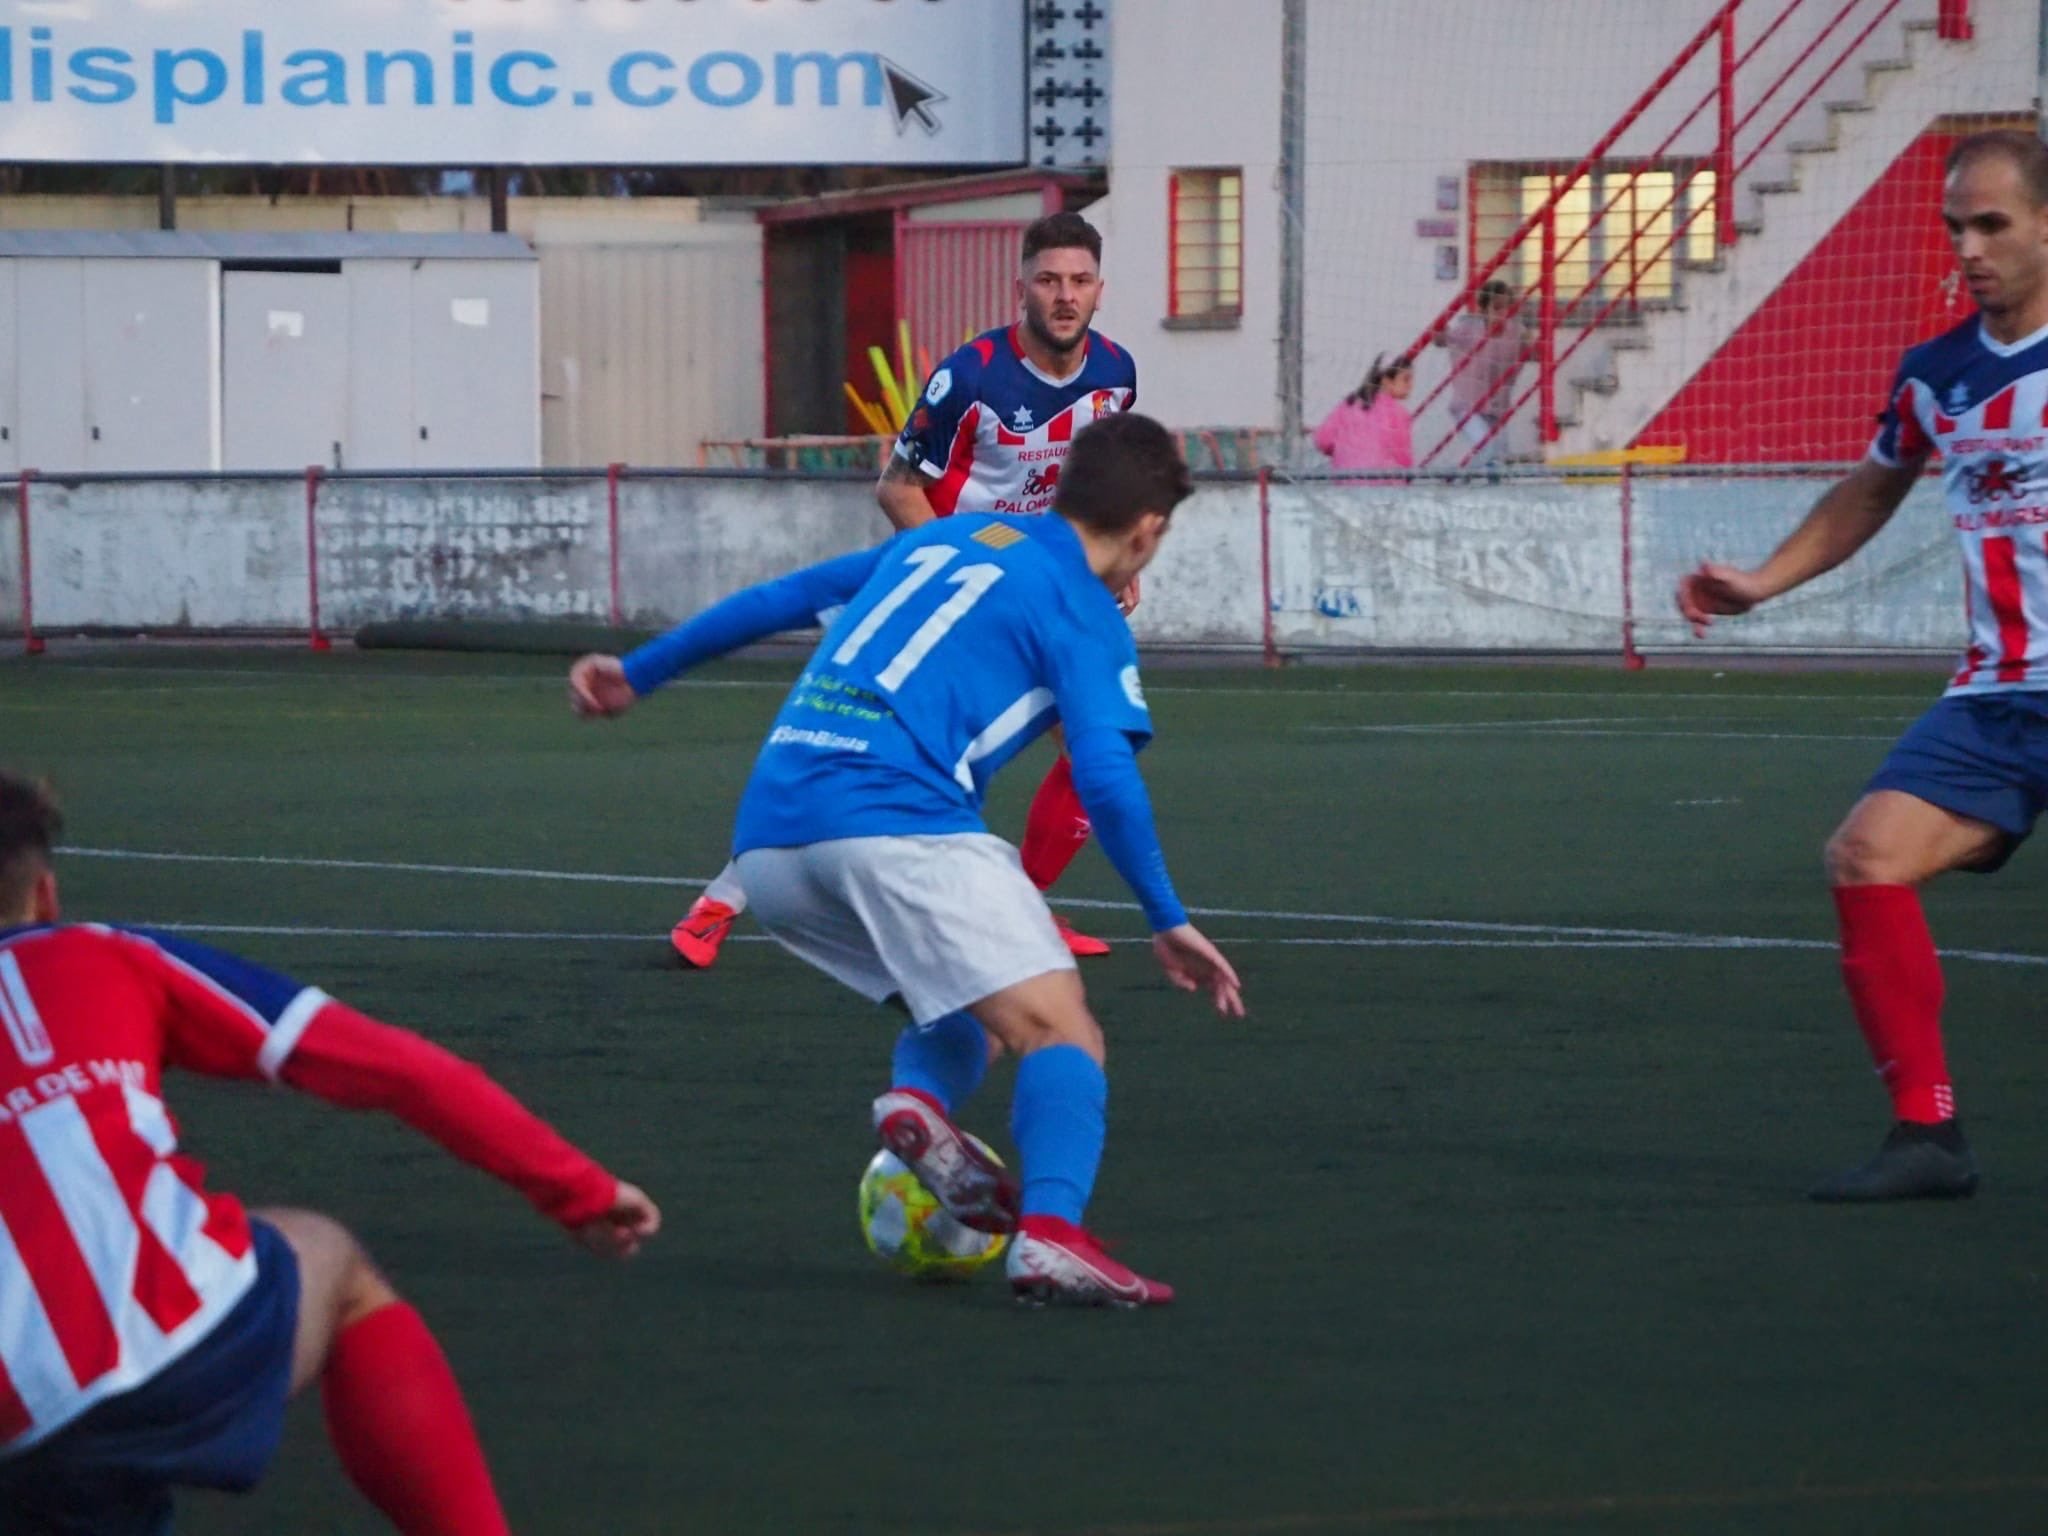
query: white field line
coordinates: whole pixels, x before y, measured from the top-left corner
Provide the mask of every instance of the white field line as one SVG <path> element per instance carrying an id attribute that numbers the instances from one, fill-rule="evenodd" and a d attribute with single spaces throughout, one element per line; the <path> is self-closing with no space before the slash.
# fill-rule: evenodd
<path id="1" fill-rule="evenodd" d="M 1766 706 L 1778 703 L 1898 703 L 1927 708 L 1940 696 L 1939 686 L 1914 694 L 1758 694 L 1701 692 L 1569 690 L 1498 690 L 1205 686 L 1147 682 L 1147 694 L 1248 696 L 1263 698 L 1422 699 L 1510 700 L 1549 699 L 1628 702 L 1638 700 Z M 291 668 L 223 668 L 174 665 L 117 665 L 44 660 L 35 663 L 37 671 L 101 674 L 118 677 L 182 675 L 300 681 L 308 674 Z M 517 674 L 445 672 L 425 673 L 355 673 L 326 675 L 320 680 L 332 683 L 366 682 L 381 686 L 401 682 L 433 682 L 559 685 L 568 668 L 562 667 L 560 677 L 545 671 Z M 701 679 L 685 678 L 666 686 L 673 688 L 787 691 L 792 680 Z M 1161 669 L 1160 675 L 1170 677 L 1171 670 Z"/>
<path id="2" fill-rule="evenodd" d="M 1604 721 L 1522 721 L 1332 725 L 1323 724 L 1301 727 L 1304 732 L 1332 735 L 1443 735 L 1485 732 L 1504 735 L 1523 734 L 1537 738 L 1697 739 L 1727 741 L 1896 742 L 1899 733 L 1872 734 L 1602 728 L 1627 723 L 1626 719 L 1610 718 Z"/>
<path id="3" fill-rule="evenodd" d="M 1306 938 L 1245 935 L 1213 937 L 1212 941 L 1225 948 L 1288 947 L 1380 949 L 1482 949 L 1527 951 L 1564 950 L 1705 951 L 1771 949 L 1833 952 L 1835 944 L 1816 940 L 1762 939 L 1709 935 L 1675 936 L 1670 939 L 1513 939 L 1386 937 Z M 662 944 L 665 934 L 586 931 L 417 929 L 317 925 L 237 924 L 182 922 L 143 922 L 132 926 L 161 931 L 216 936 L 267 936 L 497 942 Z M 1945 959 L 2048 968 L 2048 956 L 2012 952 L 1953 950 L 1942 952 Z M 725 943 L 771 944 L 776 941 L 764 934 L 733 934 Z M 1124 938 L 1107 941 L 1124 948 L 1149 947 L 1149 940 Z"/>
<path id="4" fill-rule="evenodd" d="M 1298 946 L 1369 947 L 1639 948 L 1834 951 L 1834 943 L 1822 940 L 1576 925 L 1538 924 L 1271 909 L 1196 907 L 1189 912 L 1202 918 L 1425 930 L 1428 936 L 1318 938 L 1289 936 L 1242 938 L 1235 942 Z M 483 866 L 265 856 L 209 855 L 111 849 L 65 848 L 63 857 L 135 861 L 293 867 L 701 889 L 708 882 L 701 879 Z M 347 934 L 364 936 L 483 937 L 483 933 L 455 930 L 241 928 L 212 931 Z M 2048 965 L 2048 956 L 2002 951 L 1944 950 L 1951 958 L 2003 964 Z M 1055 904 L 1069 908 L 1132 913 L 1142 910 L 1135 903 L 1063 897 Z M 613 942 L 638 941 L 639 935 L 540 935 L 531 937 L 590 938 Z M 505 937 L 529 937 L 523 933 L 505 933 Z"/>

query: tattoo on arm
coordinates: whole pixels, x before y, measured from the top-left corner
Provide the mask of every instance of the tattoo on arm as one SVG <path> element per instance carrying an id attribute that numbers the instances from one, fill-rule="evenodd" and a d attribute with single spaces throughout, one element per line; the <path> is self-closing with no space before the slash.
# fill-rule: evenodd
<path id="1" fill-rule="evenodd" d="M 935 482 L 912 461 L 893 453 L 881 479 L 886 483 L 911 484 L 922 490 L 928 490 Z"/>

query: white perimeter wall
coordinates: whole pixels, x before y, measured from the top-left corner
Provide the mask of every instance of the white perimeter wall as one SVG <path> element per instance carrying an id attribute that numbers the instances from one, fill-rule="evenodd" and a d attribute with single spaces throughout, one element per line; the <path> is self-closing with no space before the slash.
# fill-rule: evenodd
<path id="1" fill-rule="evenodd" d="M 1312 420 L 1354 385 L 1375 352 L 1405 347 L 1460 290 L 1434 273 L 1436 239 L 1416 235 L 1417 219 L 1453 218 L 1462 259 L 1468 208 L 1445 214 L 1434 205 L 1438 177 L 1463 181 L 1472 161 L 1577 161 L 1713 14 L 1714 0 L 1308 0 L 1305 410 Z M 1142 406 L 1176 425 L 1277 425 L 1278 207 L 1281 0 L 1119 0 L 1112 17 L 1118 110 L 1110 197 L 1092 213 L 1112 230 L 1104 327 L 1133 347 L 1140 365 Z M 1246 316 L 1234 332 L 1171 333 L 1160 326 L 1166 311 L 1167 174 L 1176 167 L 1242 164 L 1246 178 Z M 2037 7 L 2028 0 L 1976 0 L 1978 40 L 1950 46 L 1969 62 L 1958 110 L 2029 110 L 2035 93 Z M 1614 153 L 1646 155 L 1715 81 L 1711 45 Z M 1840 6 L 1809 1 L 1759 52 L 1742 77 L 1756 89 L 1778 76 Z M 1937 0 L 1906 0 L 1857 52 L 1857 60 L 1900 56 L 1900 22 L 1934 17 Z M 1820 124 L 1819 101 L 1860 97 L 1864 73 L 1852 61 L 1784 137 Z M 1670 152 L 1700 154 L 1712 148 L 1711 107 Z M 1783 0 L 1750 0 L 1739 45 L 1783 8 Z M 1788 91 L 1749 130 L 1757 133 L 1791 105 Z M 1838 34 L 1817 57 L 1831 61 L 1855 29 Z M 1856 26 L 1877 7 L 1865 0 Z"/>
<path id="2" fill-rule="evenodd" d="M 1637 477 L 1626 496 L 1618 478 L 1362 486 L 1313 481 L 1274 484 L 1264 514 L 1255 482 L 1208 482 L 1179 512 L 1132 626 L 1143 644 L 1257 647 L 1268 619 L 1263 572 L 1270 566 L 1273 634 L 1286 650 L 1617 651 L 1630 612 L 1646 650 L 1691 646 L 1671 605 L 1674 582 L 1702 558 L 1763 559 L 1826 482 L 1781 475 L 1773 478 Z M 338 634 L 375 619 L 464 618 L 603 621 L 611 611 L 612 521 L 603 478 L 336 480 L 322 485 L 317 533 L 323 625 Z M 302 630 L 310 619 L 304 484 L 282 479 L 35 483 L 31 533 L 36 622 L 47 629 Z M 623 616 L 638 625 L 672 624 L 748 584 L 879 541 L 887 532 L 864 479 L 807 480 L 705 475 L 623 482 L 617 550 Z M 1964 638 L 1955 544 L 1930 481 L 1855 562 L 1753 616 L 1716 629 L 1716 647 L 1956 650 Z M 19 623 L 19 551 L 10 502 L 0 513 L 0 628 Z M 1623 585 L 1624 503 L 1632 569 Z"/>

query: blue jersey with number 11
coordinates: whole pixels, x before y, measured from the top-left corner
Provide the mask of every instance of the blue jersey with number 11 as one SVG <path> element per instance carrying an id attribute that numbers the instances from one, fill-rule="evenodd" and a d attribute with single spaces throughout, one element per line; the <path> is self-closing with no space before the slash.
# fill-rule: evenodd
<path id="1" fill-rule="evenodd" d="M 894 539 L 879 550 L 776 717 L 742 800 L 735 836 L 736 852 L 853 837 L 985 831 L 980 808 L 991 776 L 1058 719 L 1072 738 L 1101 727 L 1124 733 L 1135 749 L 1152 735 L 1131 635 L 1111 593 L 1091 572 L 1075 529 L 1060 517 L 971 515 L 937 521 Z M 862 573 L 848 562 L 848 580 Z"/>

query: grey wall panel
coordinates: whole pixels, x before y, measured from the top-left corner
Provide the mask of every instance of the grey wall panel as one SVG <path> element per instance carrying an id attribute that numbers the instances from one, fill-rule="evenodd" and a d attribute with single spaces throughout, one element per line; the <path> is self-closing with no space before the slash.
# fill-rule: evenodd
<path id="1" fill-rule="evenodd" d="M 221 467 L 219 265 L 202 259 L 109 259 L 84 262 L 86 468 L 114 472 L 193 472 Z"/>
<path id="2" fill-rule="evenodd" d="M 13 263 L 17 288 L 20 463 L 46 471 L 82 470 L 88 467 L 85 421 L 86 375 L 85 292 L 84 261 L 68 259 L 24 259 Z"/>
<path id="3" fill-rule="evenodd" d="M 231 470 L 289 470 L 317 464 L 330 468 L 345 467 L 348 419 L 349 310 L 347 281 L 338 273 L 230 271 L 223 274 L 223 356 L 224 468 Z"/>

